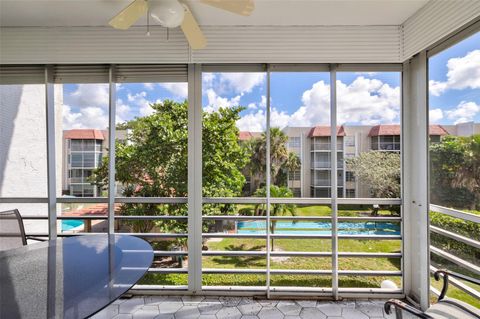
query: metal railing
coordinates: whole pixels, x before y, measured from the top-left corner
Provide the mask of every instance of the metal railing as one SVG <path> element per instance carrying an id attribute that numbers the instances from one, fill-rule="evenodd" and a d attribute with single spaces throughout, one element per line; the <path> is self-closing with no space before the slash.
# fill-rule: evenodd
<path id="1" fill-rule="evenodd" d="M 430 247 L 430 253 L 448 261 L 467 271 L 480 276 L 480 268 L 478 265 L 463 259 L 450 252 L 444 250 L 431 244 Z M 480 223 L 480 216 L 454 209 L 432 204 L 430 204 L 430 211 L 445 215 L 468 222 Z M 430 225 L 430 232 L 467 245 L 473 248 L 480 249 L 480 241 L 475 240 L 445 229 Z M 449 280 L 453 286 L 474 297 L 480 299 L 480 292 L 458 280 L 454 278 L 449 278 Z M 431 286 L 431 290 L 434 294 L 439 295 L 438 290 Z M 437 267 L 431 266 L 430 269 L 432 273 L 436 271 Z"/>
<path id="2" fill-rule="evenodd" d="M 371 270 L 311 269 L 276 269 L 268 268 L 202 268 L 202 274 L 253 274 L 264 275 L 268 273 L 272 275 L 296 275 L 331 276 L 336 273 L 340 276 L 360 276 L 403 277 L 403 267 L 398 270 Z M 201 257 L 221 256 L 258 257 L 264 258 L 271 257 L 322 257 L 329 258 L 336 254 L 341 258 L 393 258 L 403 260 L 403 252 L 397 252 L 289 251 L 270 251 L 262 250 L 256 251 L 224 250 L 201 250 Z M 301 295 L 331 295 L 332 291 L 330 287 L 323 287 L 256 286 L 248 288 L 244 286 L 235 287 L 231 286 L 210 286 L 205 285 L 201 288 L 206 294 L 225 290 L 236 295 L 240 291 L 245 291 L 249 294 L 264 292 L 268 289 L 271 293 L 279 295 L 290 293 Z M 379 297 L 398 297 L 403 296 L 403 289 L 357 288 L 338 288 L 339 293 L 345 296 L 368 296 L 375 295 Z M 187 198 L 129 197 L 119 197 L 114 199 L 116 204 L 146 204 L 187 204 Z M 337 198 L 337 204 L 352 205 L 401 205 L 401 199 L 343 198 Z M 168 221 L 175 220 L 187 223 L 190 216 L 158 215 L 115 215 L 115 221 L 149 220 L 160 221 Z M 210 198 L 206 197 L 202 199 L 202 204 L 266 204 L 266 198 L 247 197 L 229 198 Z M 331 205 L 331 200 L 327 198 L 270 198 L 270 204 Z M 246 234 L 227 232 L 205 232 L 200 235 L 203 240 L 214 238 L 242 238 L 267 240 L 266 229 L 264 233 Z M 398 222 L 403 230 L 401 216 L 338 216 L 336 220 L 341 221 L 365 222 L 369 221 L 390 222 Z M 265 222 L 268 216 L 218 215 L 202 215 L 202 221 L 228 221 L 257 220 Z M 332 234 L 312 234 L 300 232 L 291 234 L 270 233 L 268 237 L 272 239 L 332 239 Z M 389 235 L 339 234 L 337 238 L 341 240 L 402 240 L 402 235 Z M 270 216 L 270 221 L 332 221 L 332 216 Z M 64 204 L 107 204 L 109 198 L 75 198 L 63 197 L 57 199 L 57 203 Z M 188 238 L 188 233 L 128 233 L 120 234 L 132 235 L 148 239 L 169 239 Z M 132 291 L 142 292 L 146 290 L 185 291 L 188 286 L 154 285 L 136 285 Z M 161 268 L 151 267 L 148 272 L 154 274 L 188 274 L 188 267 L 170 268 Z M 188 257 L 190 252 L 186 250 L 179 251 L 171 250 L 155 250 L 153 254 L 157 257 Z M 0 203 L 44 203 L 48 199 L 40 198 L 1 198 Z M 107 215 L 71 216 L 63 216 L 59 215 L 57 220 L 108 220 Z M 59 233 L 58 237 L 67 237 L 77 235 L 87 235 L 100 234 L 92 232 L 90 233 Z M 24 220 L 47 220 L 48 216 L 38 216 L 24 215 Z M 47 233 L 29 233 L 28 235 L 39 237 L 48 237 Z"/>

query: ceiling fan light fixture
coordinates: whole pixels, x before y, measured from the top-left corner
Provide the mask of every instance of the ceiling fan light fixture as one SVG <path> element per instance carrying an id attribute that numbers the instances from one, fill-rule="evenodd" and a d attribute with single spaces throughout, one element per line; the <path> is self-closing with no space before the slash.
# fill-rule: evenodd
<path id="1" fill-rule="evenodd" d="M 149 11 L 150 12 L 150 16 L 154 19 L 161 25 L 168 28 L 175 28 L 181 25 L 184 19 L 185 11 L 184 7 L 176 0 L 162 0 L 152 5 Z"/>

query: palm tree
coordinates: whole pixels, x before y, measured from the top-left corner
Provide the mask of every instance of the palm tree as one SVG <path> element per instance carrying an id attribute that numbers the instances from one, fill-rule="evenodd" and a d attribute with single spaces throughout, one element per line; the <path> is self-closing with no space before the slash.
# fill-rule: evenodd
<path id="1" fill-rule="evenodd" d="M 276 127 L 270 129 L 270 150 L 271 170 L 272 182 L 277 185 L 277 180 L 279 176 L 279 173 L 282 168 L 287 162 L 289 158 L 289 153 L 287 149 L 286 144 L 288 141 L 288 136 L 278 128 Z M 262 139 L 266 140 L 266 133 L 262 133 Z"/>
<path id="2" fill-rule="evenodd" d="M 278 128 L 270 128 L 270 150 L 271 172 L 271 179 L 272 183 L 279 185 L 281 176 L 280 172 L 285 169 L 289 169 L 289 165 L 297 169 L 300 165 L 298 156 L 288 151 L 286 144 L 288 141 L 288 136 Z M 256 181 L 265 181 L 266 171 L 266 144 L 267 138 L 265 131 L 261 136 L 262 137 L 250 140 L 246 145 L 251 155 L 250 163 L 248 164 L 247 169 L 257 177 Z M 258 187 L 261 185 L 255 185 Z"/>
<path id="3" fill-rule="evenodd" d="M 296 209 L 296 205 L 292 204 L 274 203 L 276 204 L 271 204 L 270 216 L 276 216 L 274 217 L 285 216 L 297 216 Z M 286 187 L 281 187 L 274 185 L 270 185 L 270 198 L 289 198 L 293 197 L 292 191 Z M 256 204 L 254 211 L 254 216 L 260 216 L 265 215 L 267 210 L 266 208 L 266 204 Z M 254 195 L 257 197 L 266 197 L 266 188 L 262 187 L 256 191 Z M 273 220 L 270 224 L 270 232 L 273 234 L 276 228 L 277 220 Z M 274 241 L 271 237 L 271 243 L 272 251 L 274 248 Z"/>
<path id="4" fill-rule="evenodd" d="M 471 209 L 475 211 L 476 206 L 480 204 L 480 135 L 475 135 L 468 138 L 462 139 L 463 148 L 463 164 L 457 170 L 452 181 L 452 187 L 462 187 L 471 192 L 474 196 L 474 200 Z"/>

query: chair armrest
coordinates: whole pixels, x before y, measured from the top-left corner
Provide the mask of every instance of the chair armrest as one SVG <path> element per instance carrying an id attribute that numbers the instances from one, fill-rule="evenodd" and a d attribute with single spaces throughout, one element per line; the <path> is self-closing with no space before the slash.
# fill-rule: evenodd
<path id="1" fill-rule="evenodd" d="M 400 309 L 410 313 L 420 318 L 425 319 L 432 319 L 434 318 L 417 309 L 399 300 L 395 299 L 389 299 L 384 305 L 384 309 L 387 315 L 392 313 L 392 306 L 397 309 Z"/>
<path id="2" fill-rule="evenodd" d="M 26 239 L 28 240 L 43 241 L 41 242 L 46 241 L 48 240 L 46 239 L 41 238 L 30 236 L 26 236 Z"/>
<path id="3" fill-rule="evenodd" d="M 443 299 L 444 299 L 448 289 L 449 280 L 449 276 L 463 280 L 477 285 L 480 285 L 480 280 L 461 274 L 453 272 L 443 269 L 439 269 L 434 273 L 434 277 L 436 281 L 439 281 L 442 274 L 444 279 L 442 289 L 438 299 L 439 301 Z"/>

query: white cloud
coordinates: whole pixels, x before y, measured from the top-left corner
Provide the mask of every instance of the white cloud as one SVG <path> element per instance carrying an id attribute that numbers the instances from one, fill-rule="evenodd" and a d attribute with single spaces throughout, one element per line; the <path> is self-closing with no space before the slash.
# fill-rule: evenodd
<path id="1" fill-rule="evenodd" d="M 356 75 L 361 75 L 370 76 L 370 77 L 374 76 L 378 74 L 378 72 L 355 72 Z"/>
<path id="2" fill-rule="evenodd" d="M 84 128 L 103 129 L 107 129 L 109 121 L 108 104 L 108 86 L 96 84 L 95 85 L 85 84 L 81 84 L 71 93 L 65 95 L 65 103 L 62 110 L 63 120 L 63 129 L 79 129 Z M 127 102 L 121 99 L 117 99 L 116 112 L 116 123 L 120 123 L 132 119 L 136 116 L 144 116 L 152 114 L 154 111 L 149 105 L 153 103 L 161 103 L 161 99 L 154 102 L 148 100 L 147 92 L 143 91 L 134 94 L 130 93 L 127 94 Z"/>
<path id="3" fill-rule="evenodd" d="M 224 82 L 232 91 L 238 94 L 250 93 L 253 89 L 255 87 L 264 83 L 265 81 L 265 73 L 250 73 L 220 73 L 220 82 Z"/>
<path id="4" fill-rule="evenodd" d="M 188 84 L 186 83 L 161 83 L 160 86 L 164 88 L 170 92 L 176 97 L 178 98 L 185 99 L 188 97 Z"/>
<path id="5" fill-rule="evenodd" d="M 376 79 L 368 79 L 361 76 L 355 79 L 351 84 L 347 85 L 340 81 L 337 81 L 337 113 L 338 115 L 337 120 L 339 124 L 350 123 L 358 123 L 366 125 L 370 125 L 382 123 L 393 123 L 399 121 L 400 105 L 400 88 L 391 86 Z M 288 121 L 288 126 L 302 126 L 329 125 L 330 121 L 330 88 L 328 84 L 323 81 L 319 81 L 312 86 L 313 87 L 303 93 L 302 100 L 303 105 L 295 112 L 291 115 Z M 274 122 L 274 119 L 272 115 L 272 125 L 281 127 L 283 123 L 283 116 L 278 118 L 278 123 Z"/>
<path id="6" fill-rule="evenodd" d="M 433 80 L 429 80 L 429 91 L 432 95 L 436 96 L 440 96 L 447 88 L 447 82 L 441 82 Z"/>
<path id="7" fill-rule="evenodd" d="M 266 130 L 266 110 L 260 109 L 256 112 L 247 114 L 237 121 L 237 127 L 242 131 L 262 132 Z M 290 117 L 287 113 L 282 111 L 278 111 L 276 108 L 272 107 L 270 116 L 271 120 L 271 127 L 278 127 L 282 128 L 287 126 L 290 122 Z"/>
<path id="8" fill-rule="evenodd" d="M 398 123 L 400 112 L 400 88 L 391 86 L 376 79 L 368 79 L 360 75 L 351 84 L 347 85 L 337 80 L 337 88 L 338 124 L 355 123 L 369 125 L 384 123 Z M 323 81 L 318 81 L 311 88 L 302 94 L 302 105 L 291 115 L 272 106 L 271 117 L 271 127 L 300 126 L 329 125 L 330 121 L 330 85 Z M 255 112 L 248 114 L 238 121 L 237 125 L 241 130 L 260 131 L 265 130 L 265 112 L 262 108 Z M 266 98 L 262 97 L 262 101 L 266 102 Z"/>
<path id="9" fill-rule="evenodd" d="M 213 83 L 216 78 L 216 77 L 215 73 L 202 73 L 202 84 L 204 88 L 208 88 L 212 87 Z"/>
<path id="10" fill-rule="evenodd" d="M 83 128 L 106 129 L 108 126 L 108 118 L 109 92 L 107 84 L 79 84 L 73 92 L 65 95 L 64 99 L 64 103 L 62 111 L 63 121 L 63 129 L 78 129 Z"/>
<path id="11" fill-rule="evenodd" d="M 480 113 L 480 106 L 474 102 L 468 102 L 462 101 L 458 106 L 453 109 L 445 111 L 447 119 L 454 120 L 454 124 L 469 122 L 473 120 L 478 113 Z"/>
<path id="12" fill-rule="evenodd" d="M 69 105 L 74 105 L 78 107 L 96 107 L 107 108 L 109 104 L 109 93 L 108 84 L 78 84 L 76 90 L 69 94 L 65 95 L 65 103 Z"/>
<path id="13" fill-rule="evenodd" d="M 431 109 L 429 112 L 429 122 L 432 124 L 438 123 L 444 116 L 442 109 L 438 108 L 434 109 Z"/>
<path id="14" fill-rule="evenodd" d="M 430 86 L 430 93 L 433 95 L 438 96 L 448 89 L 455 89 L 460 90 L 469 88 L 472 89 L 480 88 L 480 50 L 475 50 L 468 53 L 464 57 L 452 58 L 448 60 L 447 65 L 448 72 L 447 73 L 447 82 L 441 82 L 433 80 L 429 82 Z"/>
<path id="15" fill-rule="evenodd" d="M 207 100 L 208 100 L 207 105 L 204 109 L 207 112 L 211 112 L 216 111 L 220 108 L 227 108 L 235 106 L 238 106 L 240 101 L 241 95 L 234 96 L 234 97 L 230 99 L 228 98 L 217 95 L 216 91 L 211 88 L 206 90 Z"/>
<path id="16" fill-rule="evenodd" d="M 63 129 L 78 129 L 85 128 L 100 129 L 105 130 L 108 126 L 108 113 L 105 112 L 105 110 L 99 107 L 87 107 L 83 108 L 78 112 L 74 112 L 69 105 L 64 105 L 62 110 L 63 116 Z"/>
<path id="17" fill-rule="evenodd" d="M 265 123 L 266 116 L 264 111 L 262 110 L 258 110 L 258 111 L 254 113 L 250 113 L 242 117 L 238 120 L 236 124 L 240 131 L 244 131 L 259 132 L 264 131 L 266 127 L 266 121 Z"/>
<path id="18" fill-rule="evenodd" d="M 143 83 L 143 86 L 148 90 L 153 90 L 154 88 L 154 83 Z"/>

